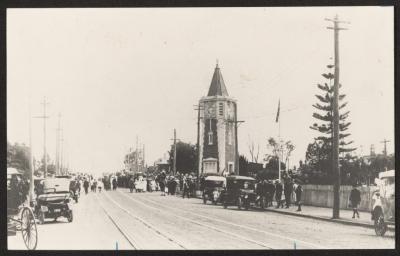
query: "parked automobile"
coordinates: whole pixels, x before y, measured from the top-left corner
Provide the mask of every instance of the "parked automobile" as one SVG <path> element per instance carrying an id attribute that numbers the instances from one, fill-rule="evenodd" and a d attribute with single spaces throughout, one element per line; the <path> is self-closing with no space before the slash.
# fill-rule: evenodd
<path id="1" fill-rule="evenodd" d="M 205 205 L 209 199 L 213 204 L 217 204 L 220 200 L 220 196 L 222 191 L 226 185 L 226 178 L 221 176 L 207 176 L 204 181 L 203 198 L 203 202 Z"/>
<path id="2" fill-rule="evenodd" d="M 222 203 L 224 208 L 226 208 L 230 205 L 236 205 L 240 209 L 245 208 L 243 209 L 248 210 L 251 206 L 255 204 L 256 199 L 255 186 L 256 181 L 254 178 L 243 176 L 238 176 L 230 176 L 226 177 L 226 188 L 222 191 L 221 195 L 221 199 L 220 199 Z"/>
<path id="3" fill-rule="evenodd" d="M 70 180 L 67 178 L 50 178 L 42 180 L 40 185 L 41 187 L 38 191 L 39 193 L 36 200 L 35 213 L 41 224 L 44 223 L 46 218 L 52 218 L 56 221 L 58 217 L 66 217 L 69 223 L 73 221 L 72 200 L 69 187 L 70 187 Z"/>
<path id="4" fill-rule="evenodd" d="M 379 177 L 376 181 L 379 189 L 375 191 L 372 198 L 373 200 L 373 205 L 371 214 L 371 218 L 374 222 L 375 232 L 377 236 L 382 236 L 386 233 L 387 229 L 387 224 L 395 224 L 395 170 L 391 170 L 379 173 Z"/>

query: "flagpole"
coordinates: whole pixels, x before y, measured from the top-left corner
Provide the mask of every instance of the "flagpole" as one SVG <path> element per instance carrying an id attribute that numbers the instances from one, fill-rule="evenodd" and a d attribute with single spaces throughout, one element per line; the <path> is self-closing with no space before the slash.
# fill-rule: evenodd
<path id="1" fill-rule="evenodd" d="M 281 151 L 281 140 L 280 136 L 281 130 L 281 126 L 280 109 L 280 100 L 279 98 L 278 107 L 277 119 L 278 123 L 278 146 Z M 281 161 L 280 156 L 281 152 L 278 152 L 278 178 L 280 182 L 281 180 Z"/>

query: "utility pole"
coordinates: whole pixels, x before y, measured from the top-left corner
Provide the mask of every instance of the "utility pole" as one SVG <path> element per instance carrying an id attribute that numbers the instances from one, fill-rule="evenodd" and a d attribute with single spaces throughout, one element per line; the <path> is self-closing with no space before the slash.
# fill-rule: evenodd
<path id="1" fill-rule="evenodd" d="M 391 142 L 389 140 L 383 139 L 385 140 L 381 141 L 381 143 L 384 143 L 384 148 L 383 152 L 385 157 L 387 157 L 387 142 Z"/>
<path id="2" fill-rule="evenodd" d="M 180 140 L 178 138 L 177 140 L 176 134 L 176 130 L 174 127 L 174 138 L 172 139 L 174 144 L 173 145 L 174 150 L 173 163 L 173 175 L 177 174 L 176 173 L 176 161 L 177 149 L 176 142 Z"/>
<path id="3" fill-rule="evenodd" d="M 60 169 L 60 134 L 61 128 L 60 123 L 61 115 L 59 112 L 58 117 L 58 128 L 56 130 L 56 174 L 59 175 L 61 174 Z"/>
<path id="4" fill-rule="evenodd" d="M 63 135 L 63 130 L 61 130 L 60 133 L 60 169 L 62 174 L 64 174 L 64 168 L 63 164 L 64 166 L 63 159 L 64 161 L 63 157 L 64 153 L 63 144 L 64 140 Z"/>
<path id="5" fill-rule="evenodd" d="M 143 147 L 142 152 L 143 150 L 142 155 L 142 160 L 143 164 L 142 164 L 144 168 L 145 164 L 145 144 L 143 144 Z"/>
<path id="6" fill-rule="evenodd" d="M 336 219 L 340 217 L 340 183 L 341 178 L 339 164 L 339 109 L 338 105 L 339 91 L 339 33 L 340 30 L 346 30 L 346 28 L 339 27 L 339 23 L 350 23 L 338 20 L 338 15 L 336 15 L 334 19 L 324 19 L 328 21 L 333 22 L 333 27 L 327 27 L 328 29 L 332 29 L 334 32 L 334 70 L 334 93 L 333 116 L 333 130 L 332 165 L 332 169 L 335 176 L 334 184 L 333 189 L 334 196 L 333 209 L 333 214 L 332 218 Z"/>
<path id="7" fill-rule="evenodd" d="M 32 138 L 32 131 L 31 118 L 32 120 L 31 111 L 31 102 L 29 97 L 29 135 L 30 159 L 29 163 L 30 171 L 30 175 L 29 194 L 29 206 L 33 199 L 34 189 L 34 168 L 33 157 Z"/>
<path id="8" fill-rule="evenodd" d="M 197 142 L 196 146 L 197 150 L 197 169 L 198 167 L 197 174 L 197 178 L 199 178 L 200 172 L 201 170 L 200 165 L 201 161 L 200 156 L 200 121 L 200 110 L 204 110 L 204 106 L 197 105 L 193 105 L 195 106 L 195 109 L 193 109 L 198 111 L 197 122 Z"/>
<path id="9" fill-rule="evenodd" d="M 138 150 L 138 136 L 136 136 L 136 144 L 135 159 L 135 163 L 136 169 L 135 171 L 137 174 L 138 170 L 138 155 L 139 157 Z"/>
<path id="10" fill-rule="evenodd" d="M 47 176 L 47 160 L 46 143 L 46 119 L 50 117 L 46 115 L 46 105 L 50 104 L 46 101 L 46 97 L 44 97 L 44 99 L 42 103 L 41 103 L 43 106 L 43 116 L 38 116 L 34 118 L 42 118 L 43 120 L 43 124 L 44 142 L 43 140 L 44 146 L 43 145 L 44 154 L 44 178 L 48 177 Z"/>
<path id="11" fill-rule="evenodd" d="M 174 152 L 173 167 L 173 175 L 177 174 L 176 173 L 176 154 L 177 156 L 176 147 L 176 130 L 174 127 Z"/>
<path id="12" fill-rule="evenodd" d="M 245 122 L 237 120 L 237 106 L 235 103 L 234 116 L 234 120 L 228 120 L 229 123 L 234 123 L 235 133 L 235 166 L 234 171 L 236 175 L 239 175 L 239 160 L 238 143 L 238 124 L 243 123 Z"/>

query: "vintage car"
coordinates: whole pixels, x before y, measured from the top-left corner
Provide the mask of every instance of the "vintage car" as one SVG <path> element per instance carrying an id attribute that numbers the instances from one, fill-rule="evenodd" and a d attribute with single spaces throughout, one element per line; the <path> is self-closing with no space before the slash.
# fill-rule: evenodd
<path id="1" fill-rule="evenodd" d="M 372 199 L 372 205 L 371 218 L 374 222 L 375 231 L 376 235 L 380 236 L 384 235 L 387 229 L 387 224 L 395 224 L 395 170 L 390 170 L 383 172 L 379 173 L 379 178 L 375 181 L 378 187 L 378 190 L 374 192 Z"/>
<path id="2" fill-rule="evenodd" d="M 70 192 L 70 179 L 64 178 L 49 178 L 41 181 L 39 190 L 37 190 L 39 193 L 36 200 L 35 212 L 41 224 L 44 223 L 46 218 L 52 218 L 56 221 L 58 217 L 66 217 L 69 223 L 73 221 L 72 200 Z"/>
<path id="3" fill-rule="evenodd" d="M 236 205 L 240 209 L 245 208 L 243 209 L 248 210 L 251 206 L 255 204 L 256 199 L 255 186 L 256 181 L 254 178 L 243 176 L 238 176 L 230 176 L 226 177 L 226 188 L 222 192 L 220 198 L 224 208 L 226 208 L 230 205 Z"/>
<path id="4" fill-rule="evenodd" d="M 209 199 L 213 204 L 217 204 L 220 200 L 220 196 L 222 191 L 226 185 L 226 178 L 221 176 L 207 176 L 204 181 L 203 198 L 203 202 L 205 205 Z"/>

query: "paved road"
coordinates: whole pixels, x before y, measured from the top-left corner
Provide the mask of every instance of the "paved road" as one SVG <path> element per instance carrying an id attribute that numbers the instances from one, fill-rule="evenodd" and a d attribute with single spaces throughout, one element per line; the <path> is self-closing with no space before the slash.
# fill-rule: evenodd
<path id="1" fill-rule="evenodd" d="M 198 199 L 184 199 L 173 196 L 160 196 L 159 192 L 149 193 L 131 193 L 123 188 L 116 191 L 111 191 L 83 196 L 75 208 L 75 219 L 73 223 L 46 224 L 39 227 L 39 249 L 115 249 L 117 242 L 119 249 L 295 249 L 338 249 L 355 248 L 359 249 L 376 248 L 394 248 L 395 243 L 394 234 L 390 232 L 384 237 L 377 237 L 372 229 L 346 225 L 269 212 L 239 210 L 232 206 L 227 209 L 209 204 L 205 205 Z"/>

